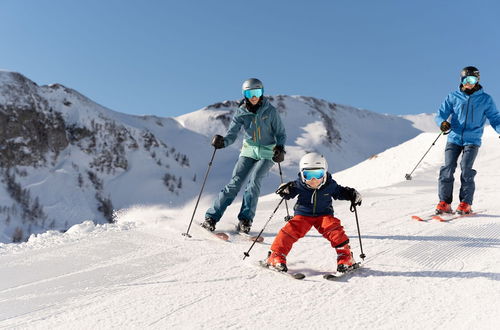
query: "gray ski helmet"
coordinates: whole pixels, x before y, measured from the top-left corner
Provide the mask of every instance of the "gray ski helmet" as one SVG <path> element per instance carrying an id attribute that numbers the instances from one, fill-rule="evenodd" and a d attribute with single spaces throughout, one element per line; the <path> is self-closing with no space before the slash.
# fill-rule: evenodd
<path id="1" fill-rule="evenodd" d="M 242 92 L 246 91 L 244 90 L 259 89 L 264 89 L 263 83 L 258 79 L 256 78 L 251 78 L 244 81 L 242 87 Z"/>
<path id="2" fill-rule="evenodd" d="M 465 77 L 470 76 L 474 76 L 478 78 L 480 78 L 480 73 L 478 69 L 476 67 L 472 66 L 467 66 L 461 70 L 460 77 L 462 79 Z"/>

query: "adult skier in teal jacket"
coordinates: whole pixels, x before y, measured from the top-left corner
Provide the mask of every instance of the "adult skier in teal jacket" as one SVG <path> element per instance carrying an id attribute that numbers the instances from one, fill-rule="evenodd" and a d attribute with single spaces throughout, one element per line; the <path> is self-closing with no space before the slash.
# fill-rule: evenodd
<path id="1" fill-rule="evenodd" d="M 227 147 L 235 141 L 241 129 L 244 129 L 244 141 L 238 161 L 234 168 L 231 180 L 220 192 L 210 208 L 206 211 L 205 220 L 201 225 L 211 231 L 215 230 L 216 223 L 220 220 L 228 206 L 232 203 L 243 184 L 248 180 L 238 218 L 238 230 L 249 233 L 254 218 L 263 177 L 267 174 L 275 162 L 280 162 L 284 160 L 286 135 L 284 126 L 277 111 L 263 95 L 263 84 L 259 79 L 251 78 L 243 83 L 242 90 L 244 97 L 233 117 L 225 137 L 218 135 L 213 136 L 212 145 L 217 149 Z"/>
<path id="2" fill-rule="evenodd" d="M 461 201 L 456 211 L 461 214 L 470 213 L 475 189 L 474 179 L 476 172 L 472 167 L 479 149 L 486 119 L 488 119 L 492 127 L 500 134 L 500 114 L 491 96 L 484 92 L 483 87 L 479 84 L 480 74 L 477 68 L 470 66 L 464 68 L 461 72 L 461 83 L 459 89 L 449 94 L 439 109 L 435 119 L 442 132 L 449 132 L 445 153 L 445 164 L 441 167 L 439 177 L 439 202 L 436 208 L 436 213 L 452 213 L 451 207 L 454 177 L 454 173 L 457 166 L 458 157 L 462 154 L 461 167 L 461 185 L 459 197 Z"/>

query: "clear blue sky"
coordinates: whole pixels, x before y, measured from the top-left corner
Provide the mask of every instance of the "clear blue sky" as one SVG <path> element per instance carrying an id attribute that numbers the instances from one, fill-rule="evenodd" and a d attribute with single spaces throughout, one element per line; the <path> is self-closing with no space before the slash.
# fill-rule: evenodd
<path id="1" fill-rule="evenodd" d="M 313 96 L 331 101 L 384 113 L 399 114 L 434 112 L 448 93 L 457 88 L 459 71 L 463 66 L 476 65 L 481 71 L 482 84 L 500 106 L 500 5 L 498 1 L 469 0 L 437 1 L 352 1 L 212 0 L 155 1 L 151 0 L 1 0 L 0 5 L 0 68 L 20 72 L 39 84 L 61 83 L 75 89 L 99 103 L 117 111 L 133 114 L 152 114 L 160 116 L 174 116 L 193 111 L 218 101 L 241 98 L 241 82 L 248 77 L 257 77 L 264 81 L 267 94 L 287 94 Z"/>

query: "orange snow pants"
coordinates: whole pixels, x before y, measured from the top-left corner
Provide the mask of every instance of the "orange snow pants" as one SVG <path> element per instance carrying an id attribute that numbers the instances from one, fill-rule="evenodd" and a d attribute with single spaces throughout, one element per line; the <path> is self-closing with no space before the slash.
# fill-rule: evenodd
<path id="1" fill-rule="evenodd" d="M 305 236 L 308 231 L 314 226 L 322 236 L 329 240 L 333 248 L 341 246 L 349 242 L 349 239 L 345 233 L 339 219 L 336 218 L 331 215 L 319 216 L 312 217 L 312 216 L 295 215 L 279 232 L 274 240 L 270 249 L 275 252 L 280 253 L 286 256 L 291 249 L 293 244 L 299 239 Z"/>

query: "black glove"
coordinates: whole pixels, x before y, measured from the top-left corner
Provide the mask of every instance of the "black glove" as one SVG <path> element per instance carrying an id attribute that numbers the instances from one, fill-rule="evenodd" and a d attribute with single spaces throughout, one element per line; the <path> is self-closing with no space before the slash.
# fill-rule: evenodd
<path id="1" fill-rule="evenodd" d="M 351 202 L 351 205 L 355 205 L 360 206 L 362 202 L 362 197 L 360 193 L 353 188 L 347 187 L 346 186 L 348 200 L 352 201 Z"/>
<path id="2" fill-rule="evenodd" d="M 445 121 L 443 121 L 440 126 L 440 128 L 442 132 L 446 132 L 450 130 L 451 126 L 449 122 Z"/>
<path id="3" fill-rule="evenodd" d="M 285 153 L 284 146 L 282 145 L 276 145 L 273 149 L 274 154 L 273 155 L 272 160 L 277 163 L 284 161 L 284 156 L 286 152 Z"/>
<path id="4" fill-rule="evenodd" d="M 224 139 L 222 136 L 218 135 L 214 135 L 211 142 L 211 145 L 214 146 L 215 149 L 220 149 L 225 147 Z"/>
<path id="5" fill-rule="evenodd" d="M 287 200 L 291 198 L 291 188 L 294 187 L 294 183 L 295 182 L 291 181 L 287 183 L 282 183 L 276 191 L 276 194 L 280 195 L 280 197 L 287 199 Z"/>

